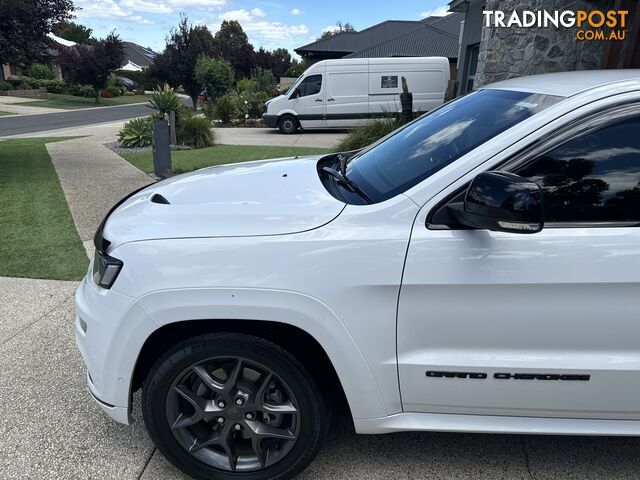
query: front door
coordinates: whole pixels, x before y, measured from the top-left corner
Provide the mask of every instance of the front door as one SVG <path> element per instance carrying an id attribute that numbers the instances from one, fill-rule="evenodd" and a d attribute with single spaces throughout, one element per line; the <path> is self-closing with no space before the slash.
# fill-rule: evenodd
<path id="1" fill-rule="evenodd" d="M 399 300 L 398 321 L 398 358 L 403 410 L 417 412 L 581 418 L 640 419 L 640 205 L 640 108 L 628 107 L 590 119 L 558 140 L 503 168 L 536 181 L 544 190 L 545 228 L 539 233 L 531 235 L 451 228 L 426 223 L 434 212 L 422 211 L 413 228 Z"/>

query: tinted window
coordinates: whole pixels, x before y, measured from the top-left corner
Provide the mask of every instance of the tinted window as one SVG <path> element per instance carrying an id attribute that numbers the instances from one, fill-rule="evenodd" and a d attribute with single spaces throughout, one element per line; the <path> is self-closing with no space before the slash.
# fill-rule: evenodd
<path id="1" fill-rule="evenodd" d="M 322 75 L 310 75 L 303 80 L 298 88 L 301 97 L 317 94 L 321 91 L 322 81 Z"/>
<path id="2" fill-rule="evenodd" d="M 347 176 L 354 181 L 375 201 L 383 201 L 405 191 L 493 137 L 558 101 L 562 98 L 529 93 L 490 89 L 475 92 L 445 105 L 409 124 L 365 150 L 351 160 L 347 170 Z"/>
<path id="3" fill-rule="evenodd" d="M 529 178 L 539 184 L 543 189 L 546 222 L 565 222 L 640 221 L 640 116 L 613 123 L 574 138 L 540 157 L 517 171 L 519 175 Z"/>

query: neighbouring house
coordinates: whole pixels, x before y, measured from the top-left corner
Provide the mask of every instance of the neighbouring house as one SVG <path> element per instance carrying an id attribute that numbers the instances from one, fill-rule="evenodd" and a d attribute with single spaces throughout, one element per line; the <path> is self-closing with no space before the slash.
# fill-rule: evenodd
<path id="1" fill-rule="evenodd" d="M 450 11 L 464 15 L 458 63 L 458 95 L 464 94 L 482 85 L 517 76 L 551 72 L 609 68 L 640 68 L 640 3 L 636 0 L 605 0 L 596 2 L 587 0 L 452 0 L 449 4 Z M 595 10 L 606 10 L 628 11 L 627 18 L 626 37 L 623 41 L 617 40 L 576 40 L 576 28 L 536 27 L 485 27 L 483 11 L 503 11 L 509 14 L 516 9 L 520 12 L 527 10 L 534 11 Z"/>
<path id="2" fill-rule="evenodd" d="M 147 69 L 157 54 L 157 53 L 148 48 L 146 48 L 132 42 L 123 42 L 126 50 L 125 61 L 121 69 L 131 71 L 142 71 Z M 69 41 L 57 36 L 52 33 L 47 34 L 48 40 L 48 45 L 38 61 L 49 66 L 54 72 L 56 79 L 63 80 L 63 73 L 61 68 L 57 61 L 60 49 L 66 47 L 71 47 L 77 45 L 75 42 Z M 0 79 L 4 80 L 11 75 L 19 75 L 19 69 L 13 65 L 3 64 L 0 69 Z"/>
<path id="3" fill-rule="evenodd" d="M 126 50 L 126 62 L 120 70 L 137 71 L 142 71 L 147 69 L 155 58 L 157 53 L 150 49 L 131 42 L 124 41 L 124 45 Z"/>
<path id="4" fill-rule="evenodd" d="M 461 23 L 464 19 L 464 13 L 453 13 L 443 17 L 433 16 L 417 21 L 388 20 L 357 32 L 342 32 L 294 49 L 299 55 L 312 63 L 320 60 L 346 58 L 414 57 L 419 56 L 443 56 L 449 59 L 452 72 L 452 78 L 456 78 L 456 67 L 458 59 Z"/>

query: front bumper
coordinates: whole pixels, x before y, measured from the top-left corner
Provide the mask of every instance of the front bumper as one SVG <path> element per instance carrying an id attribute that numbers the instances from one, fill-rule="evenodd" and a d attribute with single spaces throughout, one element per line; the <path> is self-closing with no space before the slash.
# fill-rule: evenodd
<path id="1" fill-rule="evenodd" d="M 91 394 L 105 413 L 118 422 L 128 424 L 129 420 L 131 381 L 138 356 L 146 339 L 155 328 L 155 322 L 132 298 L 115 291 L 98 287 L 91 278 L 91 270 L 78 287 L 75 294 L 76 313 L 75 332 L 76 342 L 87 368 L 87 380 Z"/>
<path id="2" fill-rule="evenodd" d="M 277 127 L 278 117 L 277 115 L 273 115 L 263 114 L 263 121 L 267 127 L 272 128 L 273 128 Z"/>

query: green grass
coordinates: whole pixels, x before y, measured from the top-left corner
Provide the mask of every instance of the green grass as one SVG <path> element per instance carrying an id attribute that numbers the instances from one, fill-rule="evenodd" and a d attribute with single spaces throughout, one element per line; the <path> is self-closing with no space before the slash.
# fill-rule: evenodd
<path id="1" fill-rule="evenodd" d="M 0 142 L 0 276 L 23 277 L 68 280 L 79 280 L 86 272 L 88 259 L 76 229 L 56 173 L 44 144 L 67 139 L 65 138 L 41 139 L 13 139 Z"/>
<path id="2" fill-rule="evenodd" d="M 296 147 L 261 146 L 227 145 L 217 145 L 212 147 L 200 149 L 177 151 L 172 151 L 172 164 L 174 173 L 183 173 L 209 166 L 272 158 L 321 154 L 327 153 L 331 150 L 320 148 Z M 122 154 L 123 157 L 135 166 L 147 173 L 153 173 L 152 152 L 134 152 Z"/>
<path id="3" fill-rule="evenodd" d="M 15 113 L 9 112 L 0 111 L 0 116 L 5 116 L 12 115 Z"/>
<path id="4" fill-rule="evenodd" d="M 109 98 L 102 98 L 100 104 L 96 105 L 94 98 L 87 98 L 68 95 L 56 94 L 48 94 L 48 99 L 45 100 L 21 103 L 21 105 L 33 106 L 50 108 L 69 109 L 77 109 L 104 106 L 113 106 L 145 102 L 150 99 L 150 95 L 140 95 L 128 96 L 124 95 L 119 97 Z"/>

